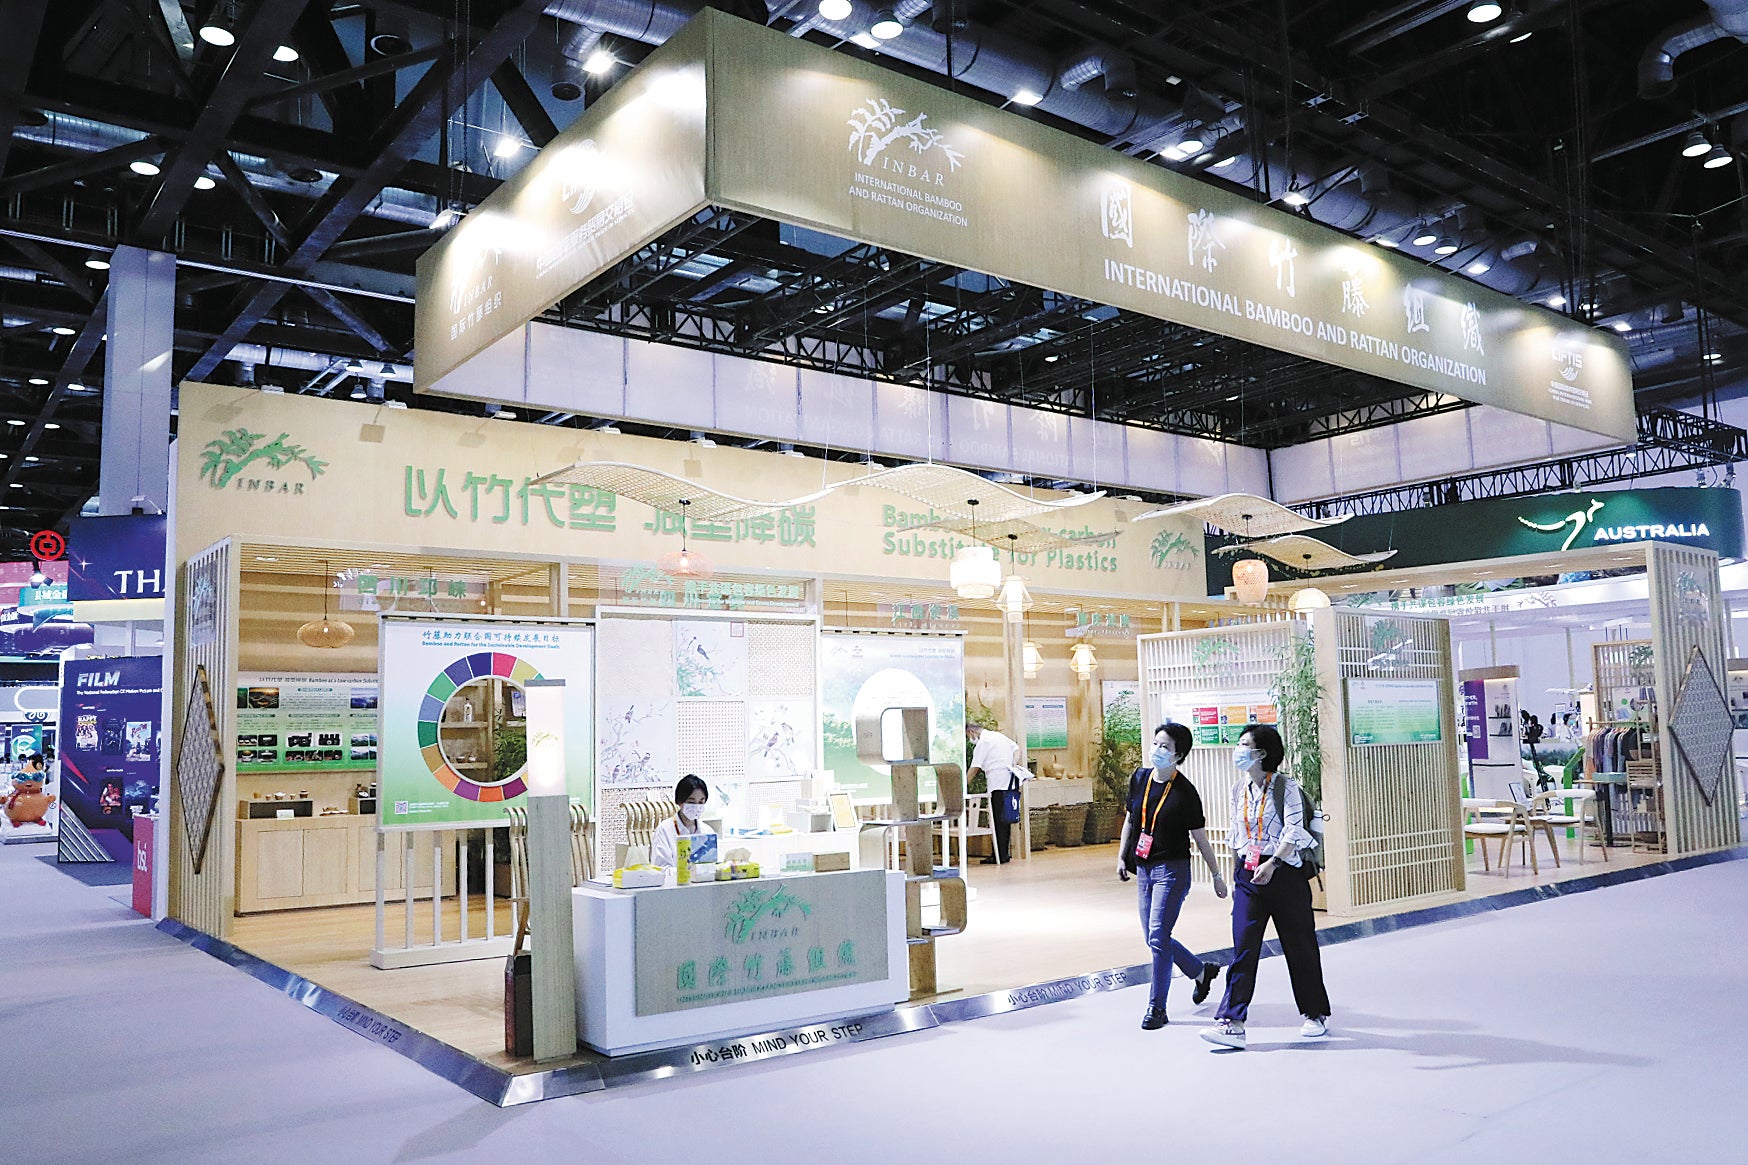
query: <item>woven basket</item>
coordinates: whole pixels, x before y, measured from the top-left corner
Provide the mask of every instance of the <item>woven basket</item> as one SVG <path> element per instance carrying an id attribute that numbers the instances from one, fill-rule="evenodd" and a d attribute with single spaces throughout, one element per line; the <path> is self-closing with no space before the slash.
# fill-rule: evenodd
<path id="1" fill-rule="evenodd" d="M 1051 807 L 1031 807 L 1029 811 L 1029 819 L 1031 839 L 1031 851 L 1043 850 L 1050 840 Z"/>
<path id="2" fill-rule="evenodd" d="M 1091 807 L 1090 803 L 1051 806 L 1049 835 L 1051 844 L 1065 847 L 1082 845 Z"/>
<path id="3" fill-rule="evenodd" d="M 1124 815 L 1124 806 L 1118 802 L 1094 802 L 1088 815 L 1084 839 L 1085 843 L 1091 845 L 1105 844 L 1118 840 Z"/>

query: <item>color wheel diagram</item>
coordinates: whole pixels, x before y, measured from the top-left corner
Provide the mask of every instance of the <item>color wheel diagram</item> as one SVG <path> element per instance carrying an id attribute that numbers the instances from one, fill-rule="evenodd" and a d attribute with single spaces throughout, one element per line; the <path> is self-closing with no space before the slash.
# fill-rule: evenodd
<path id="1" fill-rule="evenodd" d="M 460 687 L 476 679 L 495 677 L 522 684 L 529 680 L 542 678 L 538 670 L 526 661 L 503 652 L 478 652 L 457 660 L 442 671 L 431 683 L 421 702 L 417 730 L 421 753 L 433 778 L 457 796 L 474 802 L 495 802 L 512 800 L 526 791 L 525 768 L 498 784 L 482 784 L 462 775 L 452 767 L 442 753 L 439 737 L 439 726 L 446 701 Z"/>

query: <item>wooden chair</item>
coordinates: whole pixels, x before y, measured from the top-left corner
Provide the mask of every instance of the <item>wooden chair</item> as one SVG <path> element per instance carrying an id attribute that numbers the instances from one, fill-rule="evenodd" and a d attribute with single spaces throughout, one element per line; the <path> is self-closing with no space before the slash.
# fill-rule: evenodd
<path id="1" fill-rule="evenodd" d="M 626 846 L 639 845 L 648 848 L 652 843 L 654 829 L 665 819 L 676 811 L 671 803 L 653 800 L 627 802 L 623 807 L 626 815 Z"/>
<path id="2" fill-rule="evenodd" d="M 1608 861 L 1608 848 L 1603 841 L 1594 788 L 1575 788 L 1564 790 L 1555 790 L 1539 795 L 1532 804 L 1531 815 L 1533 820 L 1538 817 L 1551 829 L 1576 829 L 1579 861 L 1583 865 L 1585 845 L 1593 843 L 1601 849 L 1604 861 Z M 1565 813 L 1563 804 L 1566 800 L 1573 802 L 1575 813 Z M 1586 836 L 1587 828 L 1590 832 L 1590 840 Z"/>
<path id="3" fill-rule="evenodd" d="M 529 864 L 527 840 L 527 809 L 520 806 L 510 806 L 505 811 L 509 825 L 511 849 L 511 900 L 515 909 L 525 915 L 528 906 Z M 594 868 L 590 819 L 587 810 L 580 802 L 571 801 L 570 806 L 572 886 L 580 885 L 592 876 Z"/>
<path id="4" fill-rule="evenodd" d="M 993 813 L 990 802 L 990 795 L 986 792 L 966 794 L 964 812 L 960 827 L 960 855 L 962 863 L 969 863 L 967 844 L 970 838 L 987 836 L 994 840 Z"/>
<path id="5" fill-rule="evenodd" d="M 1491 872 L 1491 861 L 1488 851 L 1488 841 L 1493 838 L 1500 839 L 1502 868 L 1507 871 L 1509 867 L 1508 847 L 1518 809 L 1514 802 L 1480 798 L 1463 798 L 1462 807 L 1465 816 L 1464 833 L 1465 839 L 1476 840 L 1483 858 L 1485 872 Z M 1506 819 L 1481 819 L 1482 810 L 1496 811 L 1506 809 Z"/>

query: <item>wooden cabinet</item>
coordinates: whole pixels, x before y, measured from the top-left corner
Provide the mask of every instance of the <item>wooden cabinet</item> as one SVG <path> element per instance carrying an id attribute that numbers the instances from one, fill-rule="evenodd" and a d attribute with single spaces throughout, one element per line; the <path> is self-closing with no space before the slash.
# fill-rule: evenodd
<path id="1" fill-rule="evenodd" d="M 287 819 L 243 819 L 238 821 L 237 886 L 237 914 L 286 909 L 369 903 L 375 900 L 377 837 L 375 816 L 349 814 Z M 414 891 L 429 894 L 433 882 L 432 840 L 442 847 L 441 865 L 444 894 L 453 893 L 456 885 L 455 834 L 385 834 L 385 889 L 392 898 L 403 892 L 406 846 L 410 837 L 414 846 Z"/>

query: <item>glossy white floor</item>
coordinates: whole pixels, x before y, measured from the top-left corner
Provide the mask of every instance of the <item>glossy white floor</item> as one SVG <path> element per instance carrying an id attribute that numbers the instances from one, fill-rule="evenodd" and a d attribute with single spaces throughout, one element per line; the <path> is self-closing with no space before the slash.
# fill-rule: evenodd
<path id="1" fill-rule="evenodd" d="M 1194 1036 L 1209 1015 L 1175 989 L 1172 1027 L 1143 1034 L 1138 989 L 702 1076 L 499 1111 L 151 927 L 123 906 L 124 890 L 84 887 L 43 862 L 47 846 L 0 848 L 0 878 L 8 905 L 0 954 L 0 1060 L 8 1071 L 4 1160 L 24 1162 L 195 1162 L 654 1161 L 673 1155 L 731 1162 L 1091 1162 L 1169 1156 L 1188 1160 L 1618 1162 L 1747 1159 L 1737 1095 L 1745 1083 L 1740 1033 L 1747 1029 L 1748 861 L 1732 862 L 1324 949 L 1335 1014 L 1329 1040 L 1300 1042 L 1280 960 L 1265 961 L 1246 1054 L 1216 1053 Z"/>

